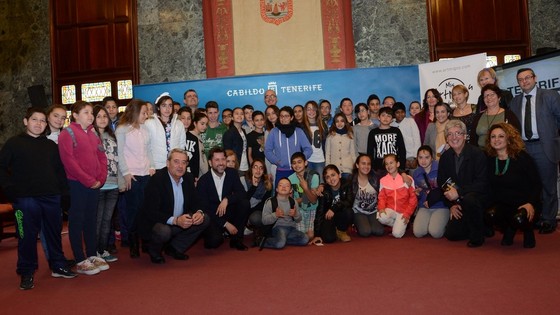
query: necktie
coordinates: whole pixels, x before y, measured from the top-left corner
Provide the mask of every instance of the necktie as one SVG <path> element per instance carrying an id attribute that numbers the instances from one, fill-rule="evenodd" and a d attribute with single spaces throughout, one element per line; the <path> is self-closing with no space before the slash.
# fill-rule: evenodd
<path id="1" fill-rule="evenodd" d="M 531 140 L 531 138 L 533 134 L 532 130 L 531 115 L 531 95 L 527 95 L 525 96 L 526 100 L 525 110 L 524 125 L 525 135 L 527 139 L 527 140 Z"/>

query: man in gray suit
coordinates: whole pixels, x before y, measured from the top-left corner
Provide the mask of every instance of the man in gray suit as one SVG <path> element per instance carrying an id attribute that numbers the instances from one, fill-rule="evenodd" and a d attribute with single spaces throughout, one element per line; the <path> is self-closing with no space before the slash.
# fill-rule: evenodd
<path id="1" fill-rule="evenodd" d="M 541 235 L 555 232 L 557 224 L 556 217 L 558 210 L 558 193 L 556 188 L 558 173 L 558 163 L 560 159 L 560 138 L 559 134 L 560 124 L 560 94 L 556 91 L 537 88 L 537 78 L 533 70 L 529 68 L 522 68 L 517 71 L 517 81 L 523 93 L 516 96 L 510 104 L 511 109 L 517 116 L 522 126 L 522 137 L 525 142 L 528 153 L 532 156 L 537 166 L 543 188 L 543 204 L 541 216 L 539 223 Z"/>

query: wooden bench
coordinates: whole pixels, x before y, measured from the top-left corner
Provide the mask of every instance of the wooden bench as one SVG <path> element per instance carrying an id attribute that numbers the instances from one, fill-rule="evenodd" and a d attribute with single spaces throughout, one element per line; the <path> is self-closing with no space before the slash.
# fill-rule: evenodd
<path id="1" fill-rule="evenodd" d="M 1 203 L 0 206 L 0 242 L 4 239 L 12 237 L 16 237 L 16 232 L 5 232 L 4 230 L 6 227 L 15 226 L 15 219 L 14 210 L 11 203 Z"/>

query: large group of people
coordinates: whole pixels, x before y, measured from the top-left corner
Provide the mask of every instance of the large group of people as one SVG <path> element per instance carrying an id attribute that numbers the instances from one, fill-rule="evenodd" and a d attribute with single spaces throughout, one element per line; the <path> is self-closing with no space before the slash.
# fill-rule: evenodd
<path id="1" fill-rule="evenodd" d="M 265 111 L 255 111 L 252 105 L 222 110 L 221 123 L 219 104 L 210 100 L 202 109 L 196 91 L 189 90 L 184 93 L 183 107 L 176 106 L 169 93 L 163 93 L 152 103 L 136 99 L 129 102 L 124 112 L 119 115 L 114 98 L 106 97 L 100 106 L 79 100 L 71 108 L 70 123 L 65 129 L 66 109 L 57 104 L 46 110 L 31 107 L 24 117 L 25 132 L 8 140 L 0 152 L 0 184 L 5 195 L 14 203 L 19 238 L 17 272 L 21 276 L 20 289 L 34 288 L 33 274 L 38 267 L 37 238 L 39 234 L 53 277 L 74 278 L 77 274 L 94 275 L 106 270 L 116 261 L 115 230 L 120 230 L 121 245 L 128 245 L 131 259 L 147 253 L 153 264 L 164 264 L 167 256 L 179 260 L 188 260 L 187 250 L 201 237 L 206 249 L 218 248 L 226 239 L 233 250 L 246 251 L 245 236 L 252 235 L 253 246 L 278 249 L 291 245 L 301 246 L 350 241 L 352 233 L 362 237 L 383 236 L 388 225 L 394 238 L 402 238 L 410 225 L 414 236 L 466 240 L 468 247 L 479 247 L 498 230 L 503 233 L 502 246 L 512 246 L 517 229 L 523 232 L 523 248 L 536 247 L 534 228 L 543 234 L 555 232 L 558 201 L 556 186 L 560 156 L 560 94 L 538 88 L 536 74 L 529 68 L 518 70 L 517 80 L 523 93 L 513 98 L 509 92 L 499 89 L 493 69 L 482 69 L 477 78 L 483 90 L 476 104 L 469 102 L 469 90 L 461 84 L 452 89 L 453 104 L 444 103 L 437 89 L 426 90 L 422 102 L 411 102 L 408 109 L 393 96 L 386 96 L 382 103 L 376 94 L 369 95 L 366 102 L 354 105 L 351 99 L 343 98 L 335 109 L 328 100 L 309 100 L 303 105 L 279 107 L 275 90 L 264 92 Z M 73 259 L 66 259 L 61 243 L 62 208 L 68 208 L 68 227 Z"/>

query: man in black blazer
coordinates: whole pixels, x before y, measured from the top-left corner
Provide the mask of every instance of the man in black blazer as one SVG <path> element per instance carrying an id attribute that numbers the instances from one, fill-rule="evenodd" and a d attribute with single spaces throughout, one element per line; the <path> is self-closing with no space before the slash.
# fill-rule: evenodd
<path id="1" fill-rule="evenodd" d="M 230 247 L 241 251 L 249 249 L 242 242 L 244 229 L 247 222 L 250 209 L 250 204 L 240 180 L 237 170 L 226 168 L 226 159 L 225 152 L 222 148 L 216 147 L 209 151 L 209 158 L 210 170 L 205 174 L 200 177 L 197 183 L 197 190 L 201 200 L 201 207 L 207 216 L 211 217 L 211 224 L 204 234 L 205 248 L 217 248 L 224 242 L 223 233 L 230 234 Z"/>
<path id="2" fill-rule="evenodd" d="M 188 161 L 188 156 L 186 151 L 179 149 L 173 149 L 168 156 L 166 167 L 156 172 L 149 180 L 145 189 L 145 198 L 142 209 L 142 215 L 140 221 L 140 226 L 143 236 L 149 240 L 148 252 L 153 263 L 160 264 L 165 262 L 161 254 L 163 248 L 167 255 L 179 260 L 185 260 L 189 257 L 184 253 L 198 238 L 203 231 L 210 225 L 210 220 L 198 206 L 199 202 L 192 175 L 186 172 Z"/>
<path id="3" fill-rule="evenodd" d="M 484 211 L 488 207 L 489 195 L 489 182 L 487 176 L 487 163 L 485 154 L 477 147 L 466 143 L 466 127 L 464 123 L 458 120 L 450 120 L 445 127 L 445 135 L 450 148 L 442 154 L 439 162 L 438 175 L 438 185 L 443 188 L 446 204 L 450 209 L 450 220 L 447 225 L 445 233 L 446 238 L 453 241 L 469 239 L 467 246 L 472 247 L 480 247 L 484 242 Z"/>
<path id="4" fill-rule="evenodd" d="M 556 218 L 558 211 L 558 195 L 557 191 L 558 163 L 560 159 L 560 138 L 559 134 L 560 124 L 560 94 L 556 91 L 537 88 L 537 78 L 533 70 L 529 68 L 522 68 L 517 71 L 517 81 L 523 93 L 516 96 L 510 104 L 511 109 L 519 119 L 522 127 L 522 137 L 525 142 L 527 151 L 535 161 L 542 182 L 543 192 L 543 207 L 540 220 L 536 223 L 540 226 L 540 234 L 546 234 L 554 232 L 557 226 Z"/>

